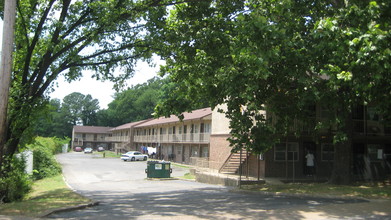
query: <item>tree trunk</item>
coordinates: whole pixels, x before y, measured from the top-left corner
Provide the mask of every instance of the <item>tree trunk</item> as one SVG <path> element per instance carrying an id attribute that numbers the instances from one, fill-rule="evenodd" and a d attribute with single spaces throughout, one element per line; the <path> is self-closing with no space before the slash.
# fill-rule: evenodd
<path id="1" fill-rule="evenodd" d="M 343 185 L 347 185 L 351 184 L 352 180 L 353 162 L 352 139 L 353 127 L 353 123 L 351 114 L 346 114 L 345 124 L 338 130 L 345 132 L 347 136 L 347 140 L 335 144 L 334 151 L 334 158 L 333 169 L 330 181 L 330 183 L 334 184 Z"/>
<path id="2" fill-rule="evenodd" d="M 351 177 L 352 171 L 352 144 L 350 140 L 347 140 L 349 141 L 339 143 L 335 145 L 334 156 L 334 160 L 332 176 L 331 175 L 330 183 L 334 184 L 343 185 L 348 185 L 350 184 L 352 180 L 352 175 Z"/>

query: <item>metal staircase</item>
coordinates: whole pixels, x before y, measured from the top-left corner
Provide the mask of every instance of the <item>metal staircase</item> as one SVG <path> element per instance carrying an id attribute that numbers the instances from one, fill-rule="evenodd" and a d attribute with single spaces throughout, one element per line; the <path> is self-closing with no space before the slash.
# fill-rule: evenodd
<path id="1" fill-rule="evenodd" d="M 247 151 L 243 149 L 242 151 L 242 155 L 240 158 L 240 152 L 235 153 L 231 153 L 231 154 L 227 159 L 221 168 L 220 167 L 219 173 L 232 174 L 237 174 L 239 173 L 239 169 L 241 165 L 242 164 L 246 161 L 248 156 Z"/>

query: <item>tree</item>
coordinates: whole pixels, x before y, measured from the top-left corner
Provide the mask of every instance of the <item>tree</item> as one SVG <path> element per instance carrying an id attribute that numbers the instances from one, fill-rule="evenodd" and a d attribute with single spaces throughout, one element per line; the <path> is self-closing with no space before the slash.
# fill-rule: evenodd
<path id="1" fill-rule="evenodd" d="M 96 113 L 99 109 L 99 103 L 97 99 L 93 99 L 90 94 L 84 95 L 78 92 L 74 92 L 64 97 L 63 102 L 61 108 L 62 117 L 66 120 L 67 124 L 73 125 L 82 125 L 86 126 L 90 125 L 94 125 L 96 121 Z"/>
<path id="2" fill-rule="evenodd" d="M 97 121 L 97 116 L 96 114 L 99 109 L 99 102 L 97 99 L 93 99 L 92 96 L 88 94 L 88 95 L 85 96 L 83 102 L 81 103 L 82 105 L 81 118 L 83 125 L 87 126 L 88 125 L 95 125 Z"/>
<path id="3" fill-rule="evenodd" d="M 61 100 L 57 99 L 52 99 L 54 100 L 50 100 L 45 109 L 33 124 L 34 124 L 34 132 L 33 132 L 35 136 L 50 137 L 57 137 L 62 138 L 67 137 L 71 137 L 72 133 L 72 129 L 73 125 L 67 122 L 65 114 L 62 110 L 61 105 Z"/>
<path id="4" fill-rule="evenodd" d="M 179 86 L 170 95 L 186 98 L 191 103 L 206 97 L 213 108 L 223 103 L 227 103 L 226 117 L 230 119 L 231 135 L 230 141 L 235 150 L 245 147 L 256 153 L 265 152 L 281 137 L 288 135 L 290 125 L 296 120 L 305 121 L 311 105 L 322 103 L 331 113 L 329 121 L 321 123 L 315 128 L 335 126 L 336 130 L 331 132 L 335 145 L 334 167 L 331 181 L 335 183 L 350 183 L 352 165 L 351 148 L 351 137 L 352 131 L 351 112 L 352 106 L 359 104 L 376 103 L 377 110 L 389 119 L 391 108 L 390 42 L 390 4 L 386 1 L 344 1 L 340 0 L 320 1 L 307 0 L 302 1 L 217 0 L 208 2 L 195 2 L 176 5 L 170 15 L 163 30 L 157 34 L 161 49 L 158 53 L 166 59 L 166 66 L 161 71 Z M 160 114 L 166 115 L 172 112 L 182 112 L 189 109 L 182 105 L 172 105 L 169 101 L 156 108 Z M 271 124 L 260 112 L 265 110 L 272 113 L 278 119 L 276 124 Z"/>
<path id="5" fill-rule="evenodd" d="M 116 126 L 127 123 L 147 119 L 152 117 L 152 113 L 154 112 L 154 108 L 160 99 L 161 87 L 166 83 L 165 80 L 160 79 L 156 77 L 149 80 L 145 83 L 136 85 L 131 87 L 124 91 L 116 93 L 114 96 L 114 100 L 108 105 L 108 109 L 100 111 L 99 116 L 101 121 L 107 121 L 108 118 L 108 124 L 99 124 L 102 126 Z M 106 120 L 103 118 L 107 118 Z"/>
<path id="6" fill-rule="evenodd" d="M 53 83 L 60 74 L 64 75 L 68 81 L 75 80 L 82 76 L 82 70 L 95 70 L 94 78 L 101 80 L 109 80 L 115 82 L 118 87 L 122 85 L 124 80 L 133 75 L 135 63 L 140 59 L 148 60 L 151 56 L 150 43 L 145 19 L 147 16 L 158 17 L 165 12 L 165 7 L 158 7 L 165 1 L 130 1 L 126 0 L 106 1 L 84 1 L 78 0 L 74 1 L 68 0 L 61 1 L 49 0 L 42 1 L 32 0 L 18 0 L 15 39 L 15 47 L 11 90 L 9 100 L 7 132 L 0 134 L 0 137 L 5 139 L 5 145 L 0 146 L 0 167 L 5 160 L 3 156 L 8 157 L 12 156 L 17 150 L 21 140 L 36 115 L 45 104 L 45 94 L 55 87 Z M 121 67 L 122 73 L 116 74 L 116 67 Z"/>

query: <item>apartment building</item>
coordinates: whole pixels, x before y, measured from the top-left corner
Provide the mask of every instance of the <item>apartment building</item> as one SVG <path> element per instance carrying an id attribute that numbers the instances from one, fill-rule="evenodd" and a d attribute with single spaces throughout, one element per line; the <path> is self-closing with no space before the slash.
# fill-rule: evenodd
<path id="1" fill-rule="evenodd" d="M 232 153 L 224 150 L 229 144 L 226 139 L 229 137 L 229 130 L 227 125 L 229 121 L 217 112 L 213 111 L 212 124 L 213 128 L 210 145 L 211 152 L 210 159 L 211 168 L 217 169 L 221 172 L 228 173 L 238 173 L 241 165 L 243 175 L 266 177 L 275 177 L 287 179 L 296 179 L 311 177 L 315 175 L 319 178 L 330 178 L 333 167 L 334 153 L 333 137 L 334 133 L 333 129 L 324 129 L 314 135 L 313 130 L 317 121 L 326 120 L 329 114 L 322 106 L 313 105 L 313 114 L 309 115 L 306 123 L 296 121 L 291 125 L 292 134 L 291 134 L 280 139 L 284 141 L 277 144 L 262 155 L 253 155 L 245 151 L 242 152 L 241 160 L 239 159 L 239 153 Z M 381 116 L 376 113 L 375 108 L 368 106 L 359 105 L 354 107 L 352 116 L 353 126 L 352 151 L 354 172 L 353 175 L 355 179 L 381 179 L 388 175 L 391 175 L 391 126 L 380 122 Z M 314 157 L 314 165 L 312 172 L 307 165 L 307 156 L 310 151 Z M 293 134 L 293 131 L 300 132 L 299 136 Z M 264 112 L 268 118 L 273 114 Z"/>
<path id="2" fill-rule="evenodd" d="M 209 144 L 210 140 L 212 112 L 210 108 L 201 109 L 195 110 L 189 113 L 183 113 L 183 120 L 181 120 L 176 116 L 172 115 L 168 118 L 162 117 L 145 122 L 138 125 L 134 126 L 134 143 L 137 149 L 143 150 L 147 147 L 151 147 L 156 148 L 157 156 L 160 159 L 168 160 L 181 163 L 190 164 L 200 163 L 200 161 L 207 163 L 209 156 Z"/>
<path id="3" fill-rule="evenodd" d="M 108 130 L 111 134 L 110 136 L 105 139 L 111 143 L 112 143 L 113 148 L 116 151 L 121 153 L 133 150 L 137 150 L 135 145 L 134 142 L 134 126 L 136 126 L 143 123 L 148 121 L 151 120 L 151 119 L 147 120 L 144 120 L 136 122 L 128 123 Z"/>
<path id="4" fill-rule="evenodd" d="M 207 108 L 195 110 L 189 113 L 183 113 L 183 121 L 173 115 L 167 118 L 163 117 L 130 123 L 113 128 L 86 126 L 74 126 L 72 147 L 80 146 L 96 148 L 100 146 L 119 152 L 125 152 L 131 150 L 145 151 L 152 148 L 156 153 L 156 158 L 204 167 L 223 173 L 238 174 L 241 167 L 243 175 L 258 177 L 273 177 L 289 179 L 296 179 L 305 178 L 309 173 L 306 156 L 310 151 L 314 157 L 314 174 L 319 178 L 329 178 L 332 171 L 334 155 L 334 146 L 332 142 L 333 132 L 326 129 L 314 135 L 311 131 L 317 121 L 326 120 L 328 112 L 320 106 L 313 106 L 313 114 L 309 115 L 306 123 L 295 121 L 292 125 L 292 131 L 299 131 L 301 135 L 289 135 L 283 138 L 281 143 L 277 144 L 262 155 L 254 155 L 244 150 L 242 152 L 232 153 L 227 139 L 230 135 L 229 120 L 215 109 Z M 352 117 L 354 132 L 352 141 L 354 173 L 355 179 L 372 179 L 381 178 L 387 175 L 391 175 L 391 126 L 380 123 L 381 116 L 375 113 L 374 108 L 364 106 L 355 106 Z M 263 112 L 268 118 L 273 113 Z M 220 108 L 227 108 L 223 104 Z"/>
<path id="5" fill-rule="evenodd" d="M 110 150 L 112 146 L 110 141 L 109 138 L 111 134 L 109 131 L 113 128 L 111 127 L 88 126 L 75 126 L 73 127 L 72 136 L 72 140 L 71 145 L 72 149 L 75 149 L 75 147 L 80 147 L 84 148 L 89 147 L 95 149 L 99 147 Z"/>

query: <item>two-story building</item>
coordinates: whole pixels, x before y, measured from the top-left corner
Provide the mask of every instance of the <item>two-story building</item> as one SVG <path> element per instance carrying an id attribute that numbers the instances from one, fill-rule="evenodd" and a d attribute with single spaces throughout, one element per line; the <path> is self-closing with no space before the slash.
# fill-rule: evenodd
<path id="1" fill-rule="evenodd" d="M 211 169 L 221 173 L 239 174 L 240 167 L 243 175 L 263 178 L 268 177 L 274 177 L 288 179 L 296 179 L 305 178 L 309 173 L 306 156 L 310 151 L 314 156 L 314 176 L 326 178 L 330 177 L 333 166 L 334 154 L 334 146 L 332 142 L 332 131 L 326 129 L 319 132 L 314 137 L 313 128 L 317 121 L 321 121 L 327 118 L 328 112 L 319 106 L 313 106 L 313 114 L 309 115 L 306 123 L 295 121 L 291 130 L 300 131 L 300 135 L 288 135 L 280 140 L 283 140 L 262 155 L 254 155 L 246 151 L 231 153 L 231 148 L 227 139 L 230 135 L 229 121 L 223 114 L 209 108 L 195 110 L 189 113 L 183 113 L 183 121 L 173 115 L 167 118 L 163 117 L 124 124 L 114 128 L 86 126 L 74 126 L 72 147 L 80 146 L 96 148 L 100 146 L 119 152 L 125 152 L 131 150 L 145 151 L 153 148 L 157 158 L 175 162 L 194 165 Z M 369 179 L 380 178 L 391 173 L 391 127 L 380 123 L 380 117 L 371 107 L 357 106 L 353 111 L 352 119 L 354 132 L 352 141 L 354 173 L 355 179 Z M 269 118 L 271 113 L 263 112 Z M 224 109 L 224 105 L 219 107 Z"/>
<path id="2" fill-rule="evenodd" d="M 172 115 L 168 118 L 162 117 L 150 120 L 135 126 L 134 127 L 134 143 L 137 149 L 142 150 L 148 147 L 157 148 L 157 157 L 161 159 L 173 161 L 181 163 L 190 164 L 199 163 L 199 158 L 203 158 L 207 162 L 209 155 L 209 144 L 210 140 L 212 112 L 210 108 L 201 109 L 195 110 L 189 113 L 183 113 L 183 120 L 181 120 L 176 116 Z"/>
<path id="3" fill-rule="evenodd" d="M 112 135 L 109 131 L 113 128 L 111 127 L 88 126 L 75 126 L 73 127 L 72 136 L 72 140 L 71 145 L 72 149 L 75 149 L 75 147 L 80 147 L 84 148 L 89 147 L 95 149 L 99 147 L 103 147 L 105 149 L 110 150 L 112 146 L 111 147 L 111 142 L 108 138 Z"/>
<path id="4" fill-rule="evenodd" d="M 313 131 L 317 122 L 327 119 L 329 112 L 320 106 L 314 104 L 313 109 L 313 114 L 309 115 L 306 123 L 295 121 L 290 130 L 300 132 L 299 136 L 292 134 L 282 137 L 280 142 L 262 155 L 254 155 L 242 150 L 241 161 L 239 158 L 239 153 L 232 153 L 226 148 L 229 144 L 227 140 L 229 136 L 229 121 L 220 113 L 214 111 L 212 115 L 212 131 L 210 145 L 210 168 L 216 169 L 220 172 L 227 173 L 238 174 L 240 165 L 242 168 L 242 174 L 257 177 L 274 177 L 291 180 L 297 179 L 301 179 L 315 176 L 319 178 L 330 178 L 333 167 L 334 153 L 333 137 L 334 133 L 333 128 L 320 130 L 315 136 Z M 381 116 L 376 113 L 374 108 L 366 106 L 360 105 L 354 108 L 352 112 L 353 130 L 352 142 L 353 168 L 353 177 L 356 179 L 382 179 L 387 175 L 391 175 L 391 125 L 381 123 Z M 306 156 L 310 151 L 314 156 L 314 170 L 310 171 L 308 166 Z M 268 118 L 272 113 L 263 112 Z"/>
<path id="5" fill-rule="evenodd" d="M 111 136 L 105 139 L 113 144 L 113 149 L 118 152 L 126 152 L 132 150 L 137 150 L 134 141 L 134 127 L 138 125 L 148 121 L 152 119 L 147 119 L 149 120 L 144 120 L 136 122 L 128 123 L 108 130 L 111 134 Z"/>

